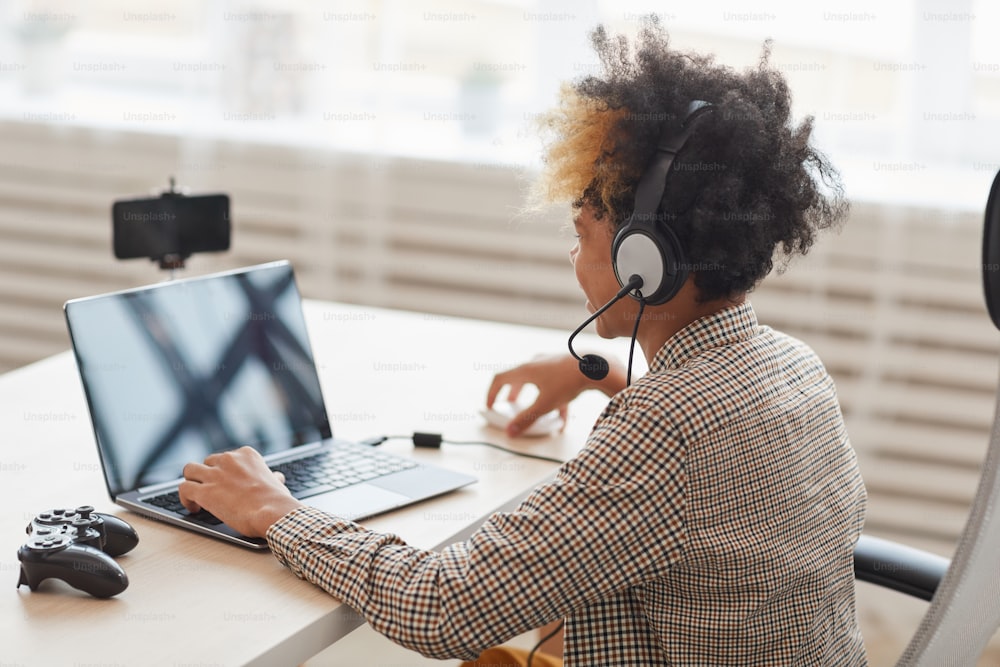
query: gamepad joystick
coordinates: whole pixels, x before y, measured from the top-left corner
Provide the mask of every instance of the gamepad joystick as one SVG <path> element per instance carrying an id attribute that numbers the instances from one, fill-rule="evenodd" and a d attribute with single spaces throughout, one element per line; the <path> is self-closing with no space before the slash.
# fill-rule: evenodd
<path id="1" fill-rule="evenodd" d="M 111 558 L 126 553 L 138 544 L 138 536 L 128 524 L 115 516 L 97 513 L 92 506 L 81 506 L 74 510 L 56 509 L 38 514 L 25 530 L 30 536 L 28 542 L 18 550 L 18 558 L 21 563 L 18 587 L 27 584 L 33 592 L 46 578 L 57 578 L 96 597 L 107 598 L 122 592 L 129 584 L 123 568 Z"/>

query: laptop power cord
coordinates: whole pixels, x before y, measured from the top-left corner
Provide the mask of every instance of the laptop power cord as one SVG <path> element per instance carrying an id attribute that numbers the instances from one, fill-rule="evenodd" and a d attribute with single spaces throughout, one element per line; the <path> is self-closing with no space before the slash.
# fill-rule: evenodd
<path id="1" fill-rule="evenodd" d="M 489 447 L 507 453 L 527 458 L 562 464 L 564 460 L 553 457 L 519 451 L 486 441 L 459 441 L 445 440 L 440 433 L 413 432 L 412 436 L 406 435 L 378 436 L 359 441 L 362 445 L 377 446 L 391 439 L 411 440 L 416 448 L 440 449 L 442 444 L 467 446 L 472 445 Z"/>

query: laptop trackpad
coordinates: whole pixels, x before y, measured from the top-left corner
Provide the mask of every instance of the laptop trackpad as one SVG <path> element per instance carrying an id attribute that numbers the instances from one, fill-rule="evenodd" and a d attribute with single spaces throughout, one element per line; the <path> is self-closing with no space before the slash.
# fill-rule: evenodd
<path id="1" fill-rule="evenodd" d="M 412 502 L 410 497 L 365 483 L 361 483 L 344 488 L 303 499 L 306 504 L 339 517 L 350 519 L 368 517 Z"/>

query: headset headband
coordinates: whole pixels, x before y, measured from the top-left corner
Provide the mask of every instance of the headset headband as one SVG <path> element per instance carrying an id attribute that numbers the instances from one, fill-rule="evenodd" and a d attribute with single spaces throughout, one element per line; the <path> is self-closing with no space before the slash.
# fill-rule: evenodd
<path id="1" fill-rule="evenodd" d="M 688 272 L 682 249 L 676 236 L 665 222 L 660 221 L 658 211 L 674 160 L 693 132 L 695 119 L 714 108 L 710 103 L 699 100 L 689 102 L 680 132 L 671 132 L 666 125 L 662 129 L 655 155 L 641 176 L 637 186 L 633 213 L 616 235 L 612 248 L 612 261 L 620 286 L 626 286 L 634 274 L 642 278 L 642 287 L 630 295 L 639 298 L 651 305 L 663 304 L 674 296 L 684 283 Z"/>

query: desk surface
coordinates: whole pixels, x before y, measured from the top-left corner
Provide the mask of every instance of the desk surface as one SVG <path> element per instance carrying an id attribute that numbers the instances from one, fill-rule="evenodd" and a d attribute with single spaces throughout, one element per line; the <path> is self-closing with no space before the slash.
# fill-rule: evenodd
<path id="1" fill-rule="evenodd" d="M 15 551 L 25 542 L 25 526 L 40 510 L 89 504 L 125 519 L 137 530 L 141 542 L 134 552 L 118 559 L 129 575 L 130 587 L 118 597 L 99 601 L 54 580 L 34 592 L 23 586 L 0 597 L 0 651 L 4 664 L 31 666 L 60 664 L 165 665 L 297 664 L 314 655 L 364 622 L 352 610 L 284 569 L 266 552 L 255 552 L 140 517 L 114 505 L 107 495 L 83 393 L 72 355 L 66 352 L 0 377 L 0 432 L 4 437 L 0 458 L 0 576 L 14 589 L 20 571 Z M 539 354 L 565 351 L 566 332 L 318 302 L 306 302 L 306 317 L 331 421 L 336 435 L 351 439 L 425 431 L 442 432 L 447 439 L 484 439 L 518 449 L 567 459 L 582 444 L 605 398 L 590 391 L 574 403 L 565 433 L 544 440 L 510 439 L 485 425 L 478 413 L 493 374 Z M 443 446 L 441 451 L 414 450 L 408 441 L 394 440 L 382 447 L 475 475 L 481 481 L 459 491 L 363 522 L 374 529 L 394 532 L 415 546 L 431 549 L 475 528 L 483 517 L 551 475 L 556 465 L 477 446 Z M 591 339 L 581 344 L 622 356 L 622 345 Z"/>

